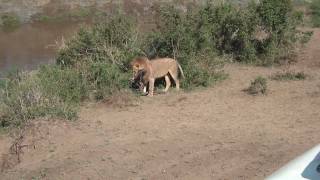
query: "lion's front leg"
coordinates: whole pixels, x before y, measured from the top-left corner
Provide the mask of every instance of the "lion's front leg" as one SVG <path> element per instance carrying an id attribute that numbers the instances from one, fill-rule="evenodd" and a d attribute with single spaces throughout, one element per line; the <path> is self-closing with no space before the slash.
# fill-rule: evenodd
<path id="1" fill-rule="evenodd" d="M 148 96 L 151 97 L 153 96 L 154 92 L 154 88 L 155 78 L 154 80 L 153 78 L 149 80 L 149 91 Z"/>

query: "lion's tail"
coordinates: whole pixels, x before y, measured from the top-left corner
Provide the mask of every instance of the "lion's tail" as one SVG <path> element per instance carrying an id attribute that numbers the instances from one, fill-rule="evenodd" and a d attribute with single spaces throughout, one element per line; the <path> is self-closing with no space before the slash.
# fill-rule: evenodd
<path id="1" fill-rule="evenodd" d="M 180 71 L 182 78 L 186 78 L 185 77 L 184 73 L 180 64 L 178 62 L 178 67 Z"/>

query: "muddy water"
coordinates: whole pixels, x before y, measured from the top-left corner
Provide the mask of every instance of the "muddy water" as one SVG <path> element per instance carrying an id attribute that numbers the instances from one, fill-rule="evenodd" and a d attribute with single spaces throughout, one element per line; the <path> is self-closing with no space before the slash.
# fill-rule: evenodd
<path id="1" fill-rule="evenodd" d="M 42 64 L 54 63 L 54 59 L 56 55 L 57 49 L 56 42 L 61 41 L 62 37 L 71 37 L 80 27 L 89 24 L 87 23 L 75 23 L 65 22 L 63 23 L 38 23 L 28 24 L 24 25 L 17 29 L 11 32 L 0 32 L 0 74 L 2 74 L 6 71 L 13 68 L 19 68 L 27 70 L 31 70 Z"/>

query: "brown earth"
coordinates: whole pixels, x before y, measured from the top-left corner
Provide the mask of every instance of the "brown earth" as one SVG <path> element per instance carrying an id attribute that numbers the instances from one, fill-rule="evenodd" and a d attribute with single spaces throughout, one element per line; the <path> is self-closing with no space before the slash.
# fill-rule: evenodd
<path id="1" fill-rule="evenodd" d="M 101 104 L 84 107 L 81 112 L 79 121 L 73 122 L 39 122 L 34 124 L 31 131 L 27 131 L 24 139 L 21 143 L 21 163 L 6 169 L 1 174 L 2 179 L 140 179 L 179 179 L 183 180 L 206 179 L 261 179 L 267 176 L 293 158 L 319 143 L 320 133 L 319 129 L 320 125 L 320 30 L 316 28 L 313 38 L 299 57 L 299 61 L 296 65 L 269 68 L 255 67 L 234 64 L 225 66 L 225 70 L 231 77 L 214 87 L 189 93 L 175 93 L 173 89 L 166 95 L 159 95 L 152 98 L 143 97 L 138 106 L 132 106 L 125 108 L 115 108 Z M 269 93 L 264 96 L 250 96 L 243 91 L 257 75 L 261 75 L 267 77 L 276 72 L 281 71 L 288 68 L 297 71 L 303 71 L 309 75 L 308 80 L 282 82 L 268 80 Z M 2 160 L 9 159 L 10 155 L 6 155 L 11 140 L 3 135 L 0 139 L 0 153 L 3 154 Z M 13 160 L 18 161 L 11 155 Z"/>

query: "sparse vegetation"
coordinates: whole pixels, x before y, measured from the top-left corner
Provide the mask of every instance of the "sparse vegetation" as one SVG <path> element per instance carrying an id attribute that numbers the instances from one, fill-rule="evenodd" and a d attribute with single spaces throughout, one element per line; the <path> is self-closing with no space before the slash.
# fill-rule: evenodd
<path id="1" fill-rule="evenodd" d="M 248 89 L 246 89 L 247 92 L 252 95 L 266 94 L 267 92 L 267 79 L 263 77 L 260 76 L 258 77 L 253 81 L 251 83 Z"/>
<path id="2" fill-rule="evenodd" d="M 12 13 L 9 13 L 1 15 L 1 21 L 0 19 L 2 30 L 7 31 L 11 31 L 19 27 L 21 23 L 19 17 L 16 15 Z"/>
<path id="3" fill-rule="evenodd" d="M 0 89 L 0 123 L 2 127 L 11 126 L 20 126 L 24 124 L 29 120 L 39 117 L 58 117 L 68 119 L 73 119 L 76 117 L 77 107 L 67 103 L 61 98 L 58 96 L 54 96 L 44 91 L 46 84 L 41 81 L 37 74 L 31 73 L 16 72 L 8 77 L 5 81 L 5 86 Z"/>
<path id="4" fill-rule="evenodd" d="M 281 73 L 279 72 L 271 76 L 271 78 L 272 80 L 283 81 L 296 80 L 294 81 L 300 80 L 304 80 L 308 77 L 307 76 L 304 72 L 283 72 Z"/>
<path id="5" fill-rule="evenodd" d="M 310 41 L 310 40 L 313 35 L 313 31 L 305 31 L 307 32 L 302 32 L 300 40 L 302 45 L 303 45 Z"/>
<path id="6" fill-rule="evenodd" d="M 312 14 L 311 20 L 314 27 L 320 27 L 320 0 L 312 0 L 310 4 L 311 14 L 312 12 L 311 16 Z"/>

